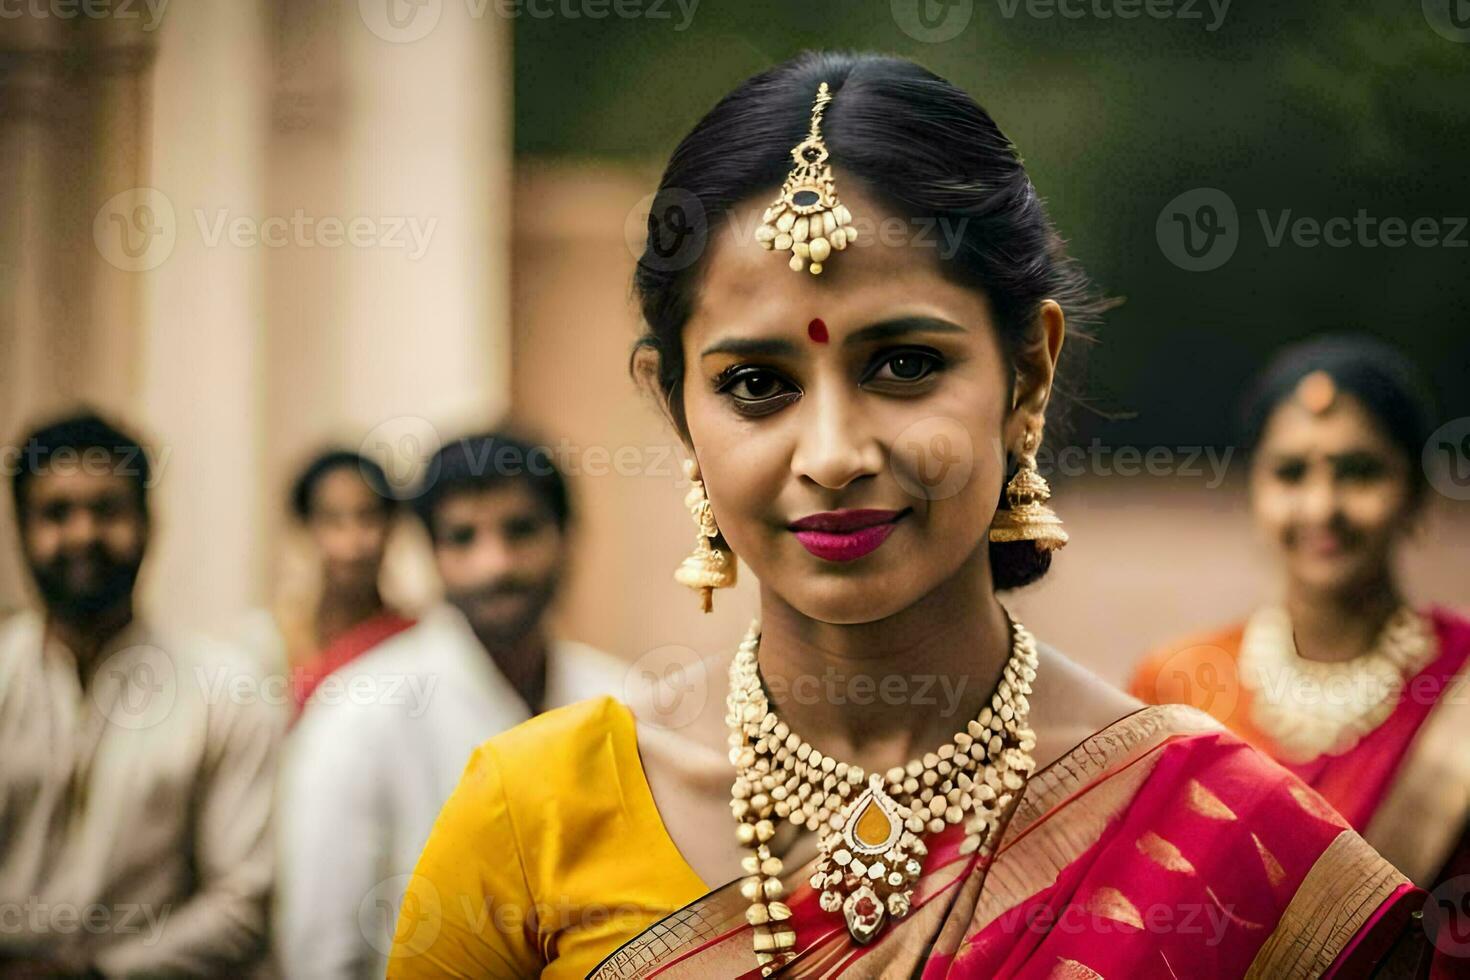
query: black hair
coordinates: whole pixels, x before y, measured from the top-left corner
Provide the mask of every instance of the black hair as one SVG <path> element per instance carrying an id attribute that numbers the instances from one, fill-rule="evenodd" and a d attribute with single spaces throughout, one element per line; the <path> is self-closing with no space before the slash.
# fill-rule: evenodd
<path id="1" fill-rule="evenodd" d="M 86 465 L 87 456 L 104 454 L 110 459 L 108 474 L 129 477 L 135 486 L 135 499 L 140 511 L 147 517 L 151 468 L 148 455 L 139 440 L 93 411 L 87 410 L 48 423 L 26 434 L 15 450 L 18 455 L 12 476 L 12 497 L 18 521 L 24 520 L 26 492 L 31 480 L 66 455 L 76 455 L 78 465 Z"/>
<path id="2" fill-rule="evenodd" d="M 1248 388 L 1240 410 L 1239 426 L 1243 445 L 1253 453 L 1275 409 L 1294 395 L 1302 378 L 1319 371 L 1326 373 L 1338 388 L 1358 400 L 1407 462 L 1412 500 L 1418 504 L 1428 489 L 1428 476 L 1420 463 L 1422 450 L 1433 429 L 1436 415 L 1431 390 L 1414 364 L 1394 346 L 1364 335 L 1327 335 L 1287 347 L 1276 354 Z"/>
<path id="3" fill-rule="evenodd" d="M 806 52 L 745 81 L 706 114 L 673 152 L 649 211 L 649 240 L 633 279 L 647 329 L 634 348 L 657 353 L 657 384 L 674 425 L 688 437 L 681 395 L 685 368 L 680 336 L 693 308 L 702 269 L 703 241 L 688 262 L 672 261 L 660 249 L 669 236 L 687 232 L 694 209 L 703 229 L 749 197 L 773 196 L 791 166 L 790 149 L 805 136 L 817 87 L 826 81 L 833 97 L 821 123 L 831 165 L 860 182 L 899 216 L 940 220 L 959 229 L 959 248 L 950 258 L 937 255 L 943 275 L 984 293 L 994 313 L 1002 350 L 1012 359 L 1028 339 L 1043 299 L 1055 299 L 1074 326 L 1095 323 L 1109 305 L 1066 251 L 1015 148 L 990 117 L 967 93 L 910 60 L 868 53 Z M 996 588 L 1014 588 L 1042 577 L 1051 558 L 1027 542 L 990 545 Z"/>
<path id="4" fill-rule="evenodd" d="M 390 485 L 386 473 L 379 463 L 359 453 L 340 449 L 332 449 L 320 453 L 308 462 L 293 482 L 290 492 L 290 506 L 292 514 L 301 522 L 307 522 L 312 516 L 314 494 L 321 480 L 337 470 L 354 470 L 380 502 L 380 508 L 385 515 L 391 515 L 396 509 L 399 502 Z"/>
<path id="5" fill-rule="evenodd" d="M 436 535 L 434 517 L 440 505 L 447 497 L 462 493 L 478 493 L 520 483 L 549 511 L 560 529 L 565 530 L 572 520 L 571 504 L 565 479 L 557 466 L 551 448 L 509 430 L 498 430 L 464 437 L 442 446 L 429 461 L 418 493 L 413 500 L 413 509 L 433 539 Z"/>

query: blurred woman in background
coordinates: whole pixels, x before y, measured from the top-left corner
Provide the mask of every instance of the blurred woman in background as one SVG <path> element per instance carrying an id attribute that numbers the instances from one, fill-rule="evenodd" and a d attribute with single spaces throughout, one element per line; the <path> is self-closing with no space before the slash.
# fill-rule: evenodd
<path id="1" fill-rule="evenodd" d="M 245 642 L 290 679 L 290 692 L 295 710 L 299 712 L 325 678 L 385 640 L 411 626 L 414 621 L 385 602 L 379 586 L 385 555 L 400 507 L 379 464 L 355 452 L 332 449 L 311 459 L 295 479 L 290 494 L 290 511 L 311 542 L 318 577 L 307 589 L 280 597 L 269 614 L 262 614 L 248 627 Z"/>
<path id="2" fill-rule="evenodd" d="M 885 56 L 811 53 L 750 78 L 711 110 L 675 150 L 654 200 L 636 284 L 648 330 L 635 352 L 634 371 L 664 407 L 688 450 L 697 545 L 675 575 L 708 607 L 711 590 L 733 584 L 737 553 L 760 581 L 760 619 L 734 651 L 651 674 L 654 691 L 584 702 L 544 714 L 483 744 L 440 815 L 403 900 L 389 977 L 1030 977 L 1109 978 L 1409 975 L 1423 936 L 1406 918 L 1421 897 L 1302 783 L 1192 708 L 1145 708 L 1034 639 L 997 595 L 1039 579 L 1066 538 L 1035 465 L 1068 319 L 1085 324 L 1105 306 L 1059 239 L 1013 146 L 969 95 L 912 62 Z"/>
<path id="3" fill-rule="evenodd" d="M 1384 344 L 1362 338 L 1334 336 L 1286 349 L 1266 368 L 1244 405 L 1244 437 L 1251 454 L 1250 492 L 1255 521 L 1278 555 L 1282 579 L 1276 596 L 1243 622 L 1174 644 L 1140 663 L 1131 687 L 1146 702 L 1186 702 L 1209 712 L 1312 786 L 1407 876 L 1425 888 L 1470 870 L 1465 834 L 1470 807 L 1470 693 L 1465 686 L 1470 646 L 1470 621 L 1443 608 L 1417 608 L 1402 588 L 1394 563 L 1416 529 L 1429 487 L 1421 455 L 1433 425 L 1425 386 L 1406 359 Z"/>

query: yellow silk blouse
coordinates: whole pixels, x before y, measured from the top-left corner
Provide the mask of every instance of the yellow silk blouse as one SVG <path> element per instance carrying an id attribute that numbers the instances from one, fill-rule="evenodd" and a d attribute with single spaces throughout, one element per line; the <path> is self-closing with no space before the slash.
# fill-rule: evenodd
<path id="1" fill-rule="evenodd" d="M 640 762 L 633 714 L 625 705 L 605 696 L 549 711 L 494 737 L 475 750 L 456 789 L 439 816 L 404 897 L 387 974 L 390 980 L 454 977 L 583 979 L 602 959 L 655 922 L 699 898 L 709 890 L 683 858 L 663 826 Z"/>

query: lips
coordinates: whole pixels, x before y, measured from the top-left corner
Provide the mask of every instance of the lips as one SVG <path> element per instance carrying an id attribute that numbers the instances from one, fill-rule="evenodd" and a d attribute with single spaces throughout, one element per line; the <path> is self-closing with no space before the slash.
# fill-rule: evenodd
<path id="1" fill-rule="evenodd" d="M 810 515 L 788 525 L 798 540 L 811 554 L 828 561 L 844 562 L 855 560 L 873 552 L 888 538 L 907 511 L 879 510 L 866 509 L 827 512 Z"/>

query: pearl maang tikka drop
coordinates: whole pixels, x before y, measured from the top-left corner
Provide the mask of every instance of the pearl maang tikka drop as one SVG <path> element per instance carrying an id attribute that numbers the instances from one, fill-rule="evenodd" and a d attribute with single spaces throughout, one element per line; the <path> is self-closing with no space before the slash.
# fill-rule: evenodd
<path id="1" fill-rule="evenodd" d="M 790 269 L 800 272 L 804 268 L 814 275 L 820 274 L 832 251 L 842 251 L 858 237 L 850 212 L 838 199 L 828 158 L 828 150 L 821 133 L 821 123 L 825 108 L 832 98 L 827 82 L 821 82 L 814 102 L 808 135 L 790 151 L 795 165 L 786 177 L 780 193 L 764 213 L 761 226 L 756 230 L 755 239 L 764 249 L 791 252 Z"/>

